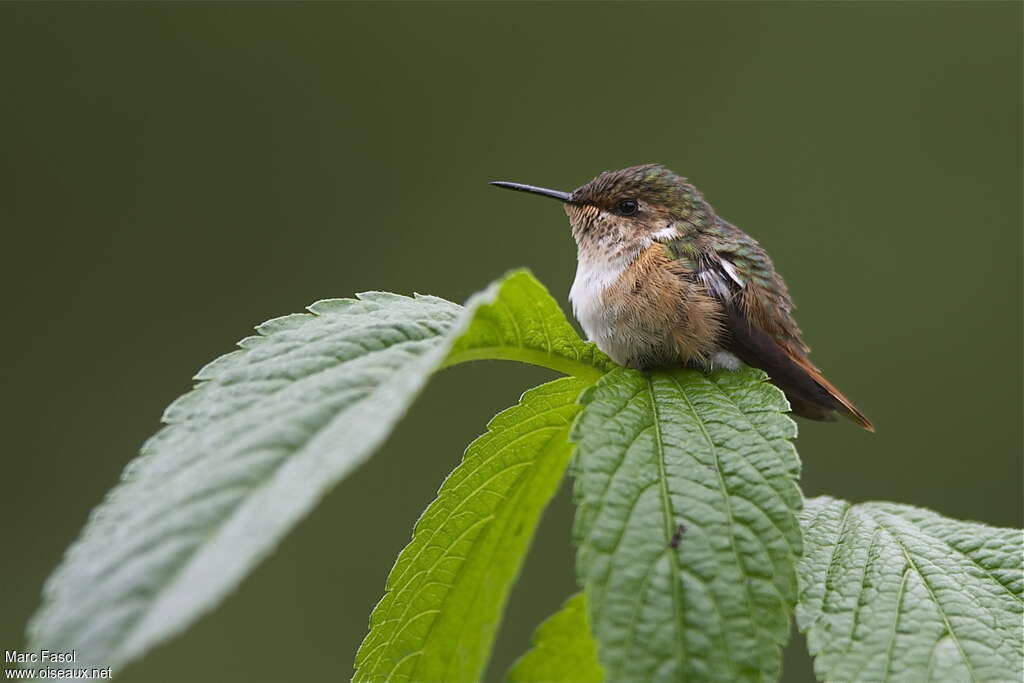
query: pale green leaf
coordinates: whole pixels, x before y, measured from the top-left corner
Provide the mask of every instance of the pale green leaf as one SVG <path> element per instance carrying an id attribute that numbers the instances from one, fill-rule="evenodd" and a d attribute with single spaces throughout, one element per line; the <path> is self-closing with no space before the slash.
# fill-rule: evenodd
<path id="1" fill-rule="evenodd" d="M 806 555 L 799 568 L 801 591 L 796 620 L 806 635 L 819 677 L 832 681 L 1018 681 L 1024 679 L 1024 535 L 1021 531 L 953 520 L 913 506 L 876 502 L 856 504 L 824 497 L 808 500 L 802 514 Z"/>
<path id="2" fill-rule="evenodd" d="M 586 384 L 577 378 L 563 378 L 526 392 L 518 405 L 499 414 L 488 424 L 488 432 L 469 446 L 462 462 L 445 481 L 437 497 L 417 523 L 412 541 L 401 553 L 387 581 L 387 592 L 371 616 L 371 629 L 357 655 L 355 681 L 477 682 L 485 667 L 508 595 L 542 512 L 560 484 L 571 452 L 567 432 L 579 408 L 575 401 Z"/>
<path id="3" fill-rule="evenodd" d="M 800 464 L 790 440 L 796 431 L 782 393 L 755 369 L 707 374 L 691 370 L 648 373 L 619 369 L 606 375 L 580 397 L 584 407 L 571 436 L 577 444 L 577 570 L 588 598 L 591 626 L 608 681 L 717 681 L 776 680 L 780 669 L 780 647 L 787 640 L 789 616 L 797 595 L 795 564 L 801 553 L 801 536 L 797 515 L 802 499 L 796 483 Z"/>
<path id="4" fill-rule="evenodd" d="M 517 661 L 508 674 L 507 679 L 508 683 L 600 683 L 604 680 L 603 672 L 597 659 L 596 646 L 587 621 L 585 594 L 579 593 L 568 600 L 562 609 L 539 626 L 534 636 L 533 647 Z"/>
<path id="5" fill-rule="evenodd" d="M 368 292 L 355 299 L 324 300 L 312 305 L 309 314 L 290 315 L 260 324 L 257 335 L 241 340 L 239 349 L 210 363 L 197 374 L 196 388 L 173 403 L 163 415 L 167 425 L 144 445 L 141 456 L 127 466 L 122 480 L 92 514 L 83 532 L 45 586 L 43 604 L 29 626 L 30 649 L 77 650 L 79 666 L 119 667 L 181 630 L 218 603 L 337 482 L 368 457 L 384 439 L 454 344 L 483 358 L 482 343 L 457 340 L 465 331 L 467 340 L 503 340 L 501 357 L 514 357 L 510 345 L 518 341 L 529 344 L 530 362 L 540 362 L 547 348 L 570 356 L 551 356 L 554 367 L 573 362 L 583 372 L 586 359 L 600 358 L 581 343 L 568 341 L 549 303 L 538 299 L 536 311 L 520 311 L 525 292 L 544 291 L 527 272 L 515 273 L 471 299 L 466 308 L 435 297 Z M 500 323 L 531 333 L 507 339 L 497 333 Z M 560 342 L 544 346 L 535 336 L 560 331 Z M 510 306 L 500 303 L 506 293 L 517 302 Z M 482 319 L 467 332 L 477 311 Z"/>
<path id="6" fill-rule="evenodd" d="M 583 342 L 567 320 L 562 310 L 543 285 L 526 272 L 520 271 L 507 277 L 502 284 L 501 296 L 491 304 L 481 305 L 475 317 L 472 328 L 456 342 L 446 363 L 448 365 L 479 359 L 506 359 L 536 364 L 592 381 L 615 366 L 594 344 Z"/>

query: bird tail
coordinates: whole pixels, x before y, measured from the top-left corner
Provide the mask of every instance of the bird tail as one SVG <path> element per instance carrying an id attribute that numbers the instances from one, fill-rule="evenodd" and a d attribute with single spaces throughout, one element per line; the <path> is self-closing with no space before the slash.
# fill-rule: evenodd
<path id="1" fill-rule="evenodd" d="M 839 404 L 836 411 L 868 431 L 873 433 L 877 430 L 867 416 L 854 405 L 852 401 L 827 380 L 816 367 L 804 358 L 793 358 L 793 360 L 805 370 L 813 381 Z"/>
<path id="2" fill-rule="evenodd" d="M 783 344 L 753 324 L 737 309 L 730 307 L 727 322 L 730 333 L 730 350 L 747 364 L 764 370 L 772 381 L 785 392 L 794 414 L 813 420 L 832 421 L 836 412 L 846 417 L 870 432 L 876 431 L 873 424 L 846 396 L 825 379 L 819 370 L 793 345 Z"/>

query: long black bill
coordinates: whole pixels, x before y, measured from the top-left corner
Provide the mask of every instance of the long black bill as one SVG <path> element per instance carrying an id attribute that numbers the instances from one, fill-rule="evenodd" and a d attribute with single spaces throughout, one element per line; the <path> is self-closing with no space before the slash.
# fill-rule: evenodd
<path id="1" fill-rule="evenodd" d="M 492 181 L 490 184 L 498 187 L 535 194 L 552 198 L 565 202 L 571 202 L 571 194 L 566 192 L 559 191 L 530 185 L 503 181 Z"/>

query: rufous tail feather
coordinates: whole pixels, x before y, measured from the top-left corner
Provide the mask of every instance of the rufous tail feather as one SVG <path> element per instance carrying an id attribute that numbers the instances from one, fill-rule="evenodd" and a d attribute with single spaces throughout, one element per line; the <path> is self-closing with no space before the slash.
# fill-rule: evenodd
<path id="1" fill-rule="evenodd" d="M 792 358 L 805 369 L 811 377 L 845 409 L 838 412 L 873 434 L 876 430 L 872 422 L 840 391 L 825 378 L 818 369 L 805 359 L 796 357 Z"/>

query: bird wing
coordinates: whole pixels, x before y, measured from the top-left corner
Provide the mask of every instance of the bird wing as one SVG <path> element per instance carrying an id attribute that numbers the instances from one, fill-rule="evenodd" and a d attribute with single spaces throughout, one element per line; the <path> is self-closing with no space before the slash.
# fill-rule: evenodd
<path id="1" fill-rule="evenodd" d="M 672 248 L 676 253 L 690 261 L 697 278 L 708 292 L 722 302 L 725 312 L 725 324 L 729 334 L 728 349 L 747 364 L 765 370 L 774 383 L 784 390 L 796 414 L 819 420 L 833 420 L 833 410 L 844 414 L 869 431 L 875 431 L 869 419 L 841 392 L 824 377 L 808 358 L 809 348 L 802 340 L 801 332 L 792 315 L 794 305 L 785 284 L 775 270 L 770 258 L 757 242 L 729 224 L 718 226 L 723 234 L 717 235 L 712 248 L 701 249 L 676 243 Z"/>

